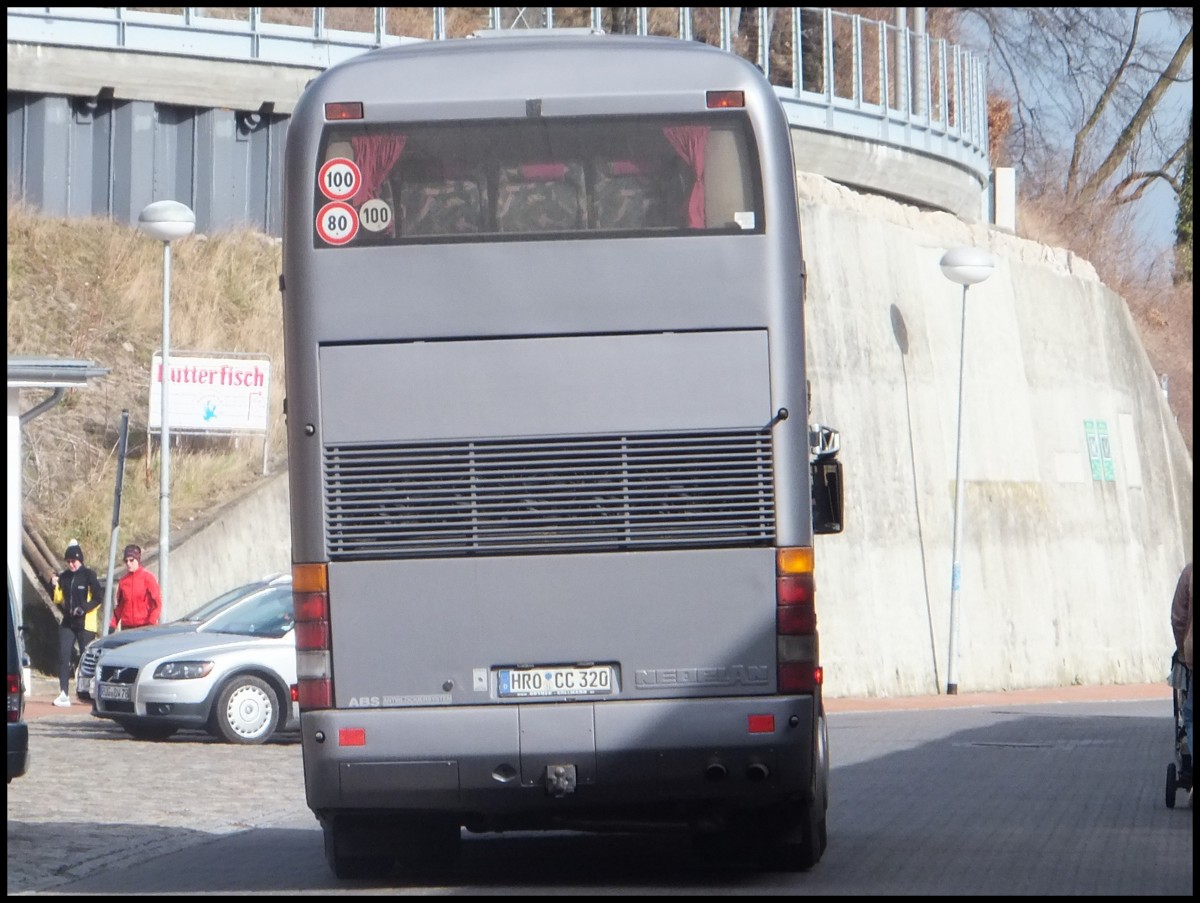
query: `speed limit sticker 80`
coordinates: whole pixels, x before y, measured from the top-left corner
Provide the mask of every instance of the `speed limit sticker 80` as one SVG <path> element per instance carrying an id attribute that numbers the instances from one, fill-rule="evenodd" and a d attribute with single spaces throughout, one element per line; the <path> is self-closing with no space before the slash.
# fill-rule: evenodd
<path id="1" fill-rule="evenodd" d="M 351 241 L 358 232 L 359 220 L 357 212 L 348 204 L 342 201 L 333 201 L 322 208 L 316 218 L 316 231 L 321 240 L 332 245 L 343 245 Z"/>

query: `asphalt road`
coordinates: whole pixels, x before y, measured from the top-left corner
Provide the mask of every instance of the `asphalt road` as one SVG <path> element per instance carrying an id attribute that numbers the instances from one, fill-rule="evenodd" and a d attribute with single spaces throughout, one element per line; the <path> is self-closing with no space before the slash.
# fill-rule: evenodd
<path id="1" fill-rule="evenodd" d="M 1182 791 L 1173 811 L 1163 805 L 1166 766 L 1172 757 L 1170 696 L 1166 686 L 1090 688 L 886 701 L 830 700 L 832 769 L 828 852 L 815 869 L 805 874 L 766 873 L 736 862 L 719 864 L 698 860 L 685 838 L 657 835 L 514 834 L 467 837 L 457 870 L 441 880 L 395 874 L 380 882 L 337 882 L 324 863 L 319 827 L 304 803 L 300 748 L 293 736 L 256 747 L 227 746 L 199 733 L 182 733 L 162 743 L 138 743 L 78 705 L 64 711 L 47 705 L 57 688 L 40 683 L 30 704 L 32 769 L 8 788 L 8 893 L 156 894 L 626 894 L 1091 894 L 1191 896 L 1193 884 L 1192 818 Z"/>

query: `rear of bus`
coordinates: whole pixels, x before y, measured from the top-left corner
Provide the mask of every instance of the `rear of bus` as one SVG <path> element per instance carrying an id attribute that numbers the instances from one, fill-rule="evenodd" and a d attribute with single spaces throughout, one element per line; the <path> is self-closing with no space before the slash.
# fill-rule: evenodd
<path id="1" fill-rule="evenodd" d="M 651 38 L 541 36 L 472 39 L 381 50 L 332 68 L 307 88 L 289 127 L 285 183 L 284 294 L 293 557 L 306 800 L 324 826 L 328 860 L 339 877 L 377 874 L 399 861 L 434 862 L 452 855 L 461 830 L 677 828 L 722 846 L 753 842 L 767 861 L 807 869 L 824 850 L 827 764 L 816 624 L 803 319 L 803 274 L 786 119 L 769 85 L 751 64 L 702 44 Z"/>

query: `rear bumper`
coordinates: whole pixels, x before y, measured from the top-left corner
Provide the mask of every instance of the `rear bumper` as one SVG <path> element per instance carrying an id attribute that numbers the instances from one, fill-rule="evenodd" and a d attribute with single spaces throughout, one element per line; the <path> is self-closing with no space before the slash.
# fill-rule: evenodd
<path id="1" fill-rule="evenodd" d="M 462 824 L 484 830 L 599 820 L 695 821 L 717 810 L 759 809 L 795 801 L 806 801 L 813 787 L 815 704 L 812 696 L 763 696 L 692 699 L 554 703 L 390 709 L 325 710 L 301 714 L 307 804 L 321 817 L 349 810 L 455 813 Z M 774 730 L 750 733 L 751 715 L 760 728 L 766 715 L 773 719 Z M 555 785 L 549 776 L 557 772 L 568 779 Z"/>

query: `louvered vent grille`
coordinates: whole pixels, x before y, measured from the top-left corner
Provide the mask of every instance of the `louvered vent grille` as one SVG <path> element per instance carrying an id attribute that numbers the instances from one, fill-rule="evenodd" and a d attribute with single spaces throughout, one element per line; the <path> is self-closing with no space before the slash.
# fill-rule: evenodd
<path id="1" fill-rule="evenodd" d="M 328 550 L 333 560 L 748 545 L 762 545 L 773 541 L 775 523 L 769 434 L 749 430 L 708 432 L 340 446 L 326 446 L 324 463 Z"/>

